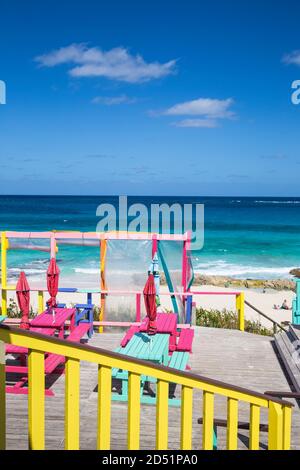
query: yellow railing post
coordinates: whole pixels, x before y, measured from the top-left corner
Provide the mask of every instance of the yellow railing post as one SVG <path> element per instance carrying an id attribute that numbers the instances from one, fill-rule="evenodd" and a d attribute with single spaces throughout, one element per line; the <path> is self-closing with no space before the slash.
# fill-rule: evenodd
<path id="1" fill-rule="evenodd" d="M 43 312 L 44 308 L 44 295 L 43 291 L 38 291 L 38 312 L 39 314 Z"/>
<path id="2" fill-rule="evenodd" d="M 99 366 L 98 371 L 98 417 L 97 440 L 97 450 L 110 450 L 111 430 L 111 380 L 112 382 L 111 368 L 104 366 Z"/>
<path id="3" fill-rule="evenodd" d="M 244 317 L 245 305 L 244 292 L 240 292 L 237 296 L 236 294 L 236 309 L 238 313 L 238 321 L 239 329 L 240 331 L 244 331 L 244 324 L 245 322 Z"/>
<path id="4" fill-rule="evenodd" d="M 193 388 L 186 386 L 182 386 L 181 409 L 181 427 L 180 450 L 192 450 L 192 417 L 193 395 Z"/>
<path id="5" fill-rule="evenodd" d="M 204 391 L 203 394 L 203 433 L 202 444 L 203 450 L 213 450 L 213 442 L 214 420 L 214 393 Z"/>
<path id="6" fill-rule="evenodd" d="M 237 442 L 238 436 L 237 438 L 238 428 L 238 400 L 232 398 L 228 398 L 227 403 L 227 449 L 230 450 L 236 450 L 237 448 Z"/>
<path id="7" fill-rule="evenodd" d="M 140 440 L 140 375 L 132 372 L 128 372 L 128 450 L 139 450 Z"/>
<path id="8" fill-rule="evenodd" d="M 284 407 L 283 405 L 283 450 L 290 450 L 291 442 L 291 425 L 292 411 L 291 407 L 285 405 Z"/>
<path id="9" fill-rule="evenodd" d="M 44 450 L 45 444 L 45 387 L 44 364 L 44 353 L 34 350 L 29 350 L 28 359 L 28 427 L 29 449 L 32 450 Z"/>
<path id="10" fill-rule="evenodd" d="M 250 421 L 249 442 L 249 449 L 252 450 L 259 450 L 260 425 L 260 407 L 256 405 L 252 404 L 250 404 Z"/>
<path id="11" fill-rule="evenodd" d="M 65 450 L 79 450 L 80 418 L 80 409 L 79 411 L 80 403 L 80 360 L 67 357 L 65 371 Z"/>
<path id="12" fill-rule="evenodd" d="M 5 345 L 3 341 L 0 341 L 0 450 L 5 450 L 6 444 L 6 397 L 5 388 L 6 384 L 5 363 Z"/>
<path id="13" fill-rule="evenodd" d="M 156 450 L 168 450 L 168 409 L 169 387 L 169 383 L 165 381 L 158 380 L 157 387 L 157 394 L 156 417 Z"/>
<path id="14" fill-rule="evenodd" d="M 1 304 L 2 310 L 2 315 L 7 315 L 7 289 L 6 291 L 7 283 L 7 253 L 8 243 L 5 232 L 2 232 L 1 235 L 1 288 L 2 286 L 1 292 L 1 296 L 2 300 Z"/>
<path id="15" fill-rule="evenodd" d="M 268 450 L 281 450 L 283 447 L 283 415 L 282 408 L 281 404 L 270 401 L 269 404 L 269 421 L 268 444 Z"/>

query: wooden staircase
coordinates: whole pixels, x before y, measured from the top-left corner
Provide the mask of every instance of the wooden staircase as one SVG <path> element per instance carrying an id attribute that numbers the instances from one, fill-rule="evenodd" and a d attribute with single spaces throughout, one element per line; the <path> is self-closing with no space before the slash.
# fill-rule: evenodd
<path id="1" fill-rule="evenodd" d="M 300 325 L 294 325 L 290 324 L 288 331 L 281 331 L 275 335 L 275 344 L 286 371 L 288 377 L 296 393 L 300 393 Z"/>

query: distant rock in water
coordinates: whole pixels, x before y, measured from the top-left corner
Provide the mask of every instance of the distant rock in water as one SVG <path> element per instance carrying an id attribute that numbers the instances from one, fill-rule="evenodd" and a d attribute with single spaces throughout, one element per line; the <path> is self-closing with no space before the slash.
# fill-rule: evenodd
<path id="1" fill-rule="evenodd" d="M 288 273 L 298 278 L 300 278 L 300 268 L 294 268 L 296 269 L 293 269 Z"/>

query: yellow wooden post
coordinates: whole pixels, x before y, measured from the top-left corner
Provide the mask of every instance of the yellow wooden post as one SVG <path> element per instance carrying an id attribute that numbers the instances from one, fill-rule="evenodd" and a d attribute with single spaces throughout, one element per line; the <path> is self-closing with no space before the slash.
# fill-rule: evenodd
<path id="1" fill-rule="evenodd" d="M 3 341 L 0 341 L 0 450 L 5 450 L 6 444 L 6 397 L 5 388 L 6 384 L 5 363 L 5 345 Z"/>
<path id="2" fill-rule="evenodd" d="M 140 375 L 128 371 L 128 450 L 139 450 L 140 440 Z"/>
<path id="3" fill-rule="evenodd" d="M 232 398 L 228 398 L 227 403 L 227 449 L 230 450 L 236 450 L 237 448 L 237 444 L 238 422 L 238 402 L 237 400 Z"/>
<path id="4" fill-rule="evenodd" d="M 270 401 L 269 404 L 269 422 L 268 445 L 268 450 L 281 450 L 283 447 L 283 417 L 282 406 L 278 403 Z"/>
<path id="5" fill-rule="evenodd" d="M 291 442 L 291 425 L 292 411 L 291 407 L 284 405 L 283 408 L 283 450 L 290 450 Z"/>
<path id="6" fill-rule="evenodd" d="M 168 450 L 168 407 L 169 387 L 169 383 L 165 381 L 158 380 L 157 385 L 157 394 L 156 417 L 156 450 Z"/>
<path id="7" fill-rule="evenodd" d="M 29 431 L 28 435 L 29 439 L 29 450 L 44 450 L 45 444 L 45 415 L 44 417 L 45 408 L 44 404 L 45 400 L 45 388 L 44 365 L 44 353 L 33 350 L 29 350 L 28 359 L 28 427 Z"/>
<path id="8" fill-rule="evenodd" d="M 250 404 L 250 423 L 249 442 L 249 446 L 250 450 L 259 450 L 260 425 L 260 407 L 256 405 L 252 404 Z"/>
<path id="9" fill-rule="evenodd" d="M 2 309 L 2 315 L 7 315 L 7 289 L 6 291 L 7 283 L 7 253 L 8 243 L 5 232 L 2 232 L 1 235 L 1 288 L 2 286 L 1 293 L 2 301 L 1 305 Z"/>
<path id="10" fill-rule="evenodd" d="M 65 371 L 65 450 L 79 450 L 80 419 L 80 360 L 67 357 Z"/>
<path id="11" fill-rule="evenodd" d="M 111 430 L 111 383 L 112 379 L 111 374 L 111 368 L 104 366 L 99 366 L 98 373 L 98 417 L 97 440 L 97 450 L 110 450 Z"/>
<path id="12" fill-rule="evenodd" d="M 239 329 L 240 331 L 244 331 L 244 323 L 245 325 L 244 315 L 245 305 L 244 300 L 245 302 L 244 296 L 244 292 L 240 292 L 237 296 L 236 294 L 236 309 L 238 313 L 238 319 Z"/>
<path id="13" fill-rule="evenodd" d="M 204 391 L 203 394 L 203 433 L 202 444 L 203 450 L 213 450 L 213 442 L 214 420 L 214 393 Z"/>
<path id="14" fill-rule="evenodd" d="M 38 291 L 38 312 L 39 314 L 43 312 L 44 308 L 44 295 L 43 291 Z"/>
<path id="15" fill-rule="evenodd" d="M 181 409 L 181 429 L 180 450 L 192 450 L 192 417 L 193 395 L 193 388 L 186 386 L 182 386 Z"/>

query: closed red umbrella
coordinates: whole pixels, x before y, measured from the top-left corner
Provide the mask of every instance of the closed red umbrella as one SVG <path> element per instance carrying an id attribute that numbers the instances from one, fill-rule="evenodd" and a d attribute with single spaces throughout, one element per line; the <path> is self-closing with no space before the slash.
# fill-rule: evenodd
<path id="1" fill-rule="evenodd" d="M 148 324 L 148 328 L 147 332 L 151 335 L 155 334 L 157 330 L 156 319 L 157 315 L 156 298 L 156 294 L 155 283 L 153 274 L 149 274 L 148 278 L 143 291 L 144 299 L 145 306 L 147 315 L 149 319 Z"/>
<path id="2" fill-rule="evenodd" d="M 55 258 L 51 258 L 49 266 L 47 272 L 47 288 L 50 295 L 50 299 L 47 301 L 47 305 L 49 308 L 53 308 L 57 306 L 56 298 L 58 290 L 59 277 L 60 271 L 57 265 Z"/>
<path id="3" fill-rule="evenodd" d="M 30 288 L 26 277 L 25 272 L 21 271 L 16 287 L 16 292 L 18 304 L 22 314 L 20 328 L 25 329 L 30 329 L 29 320 L 30 298 Z"/>

